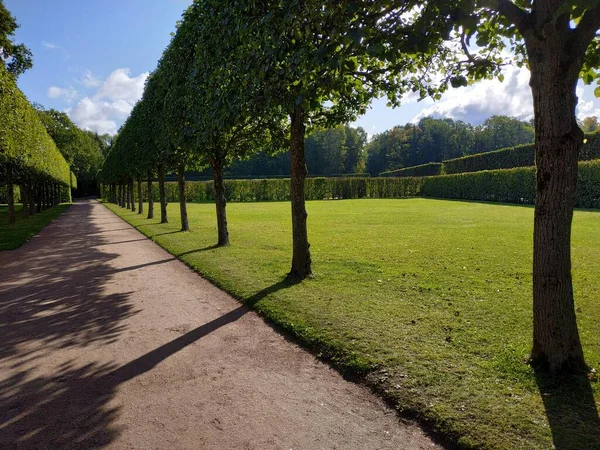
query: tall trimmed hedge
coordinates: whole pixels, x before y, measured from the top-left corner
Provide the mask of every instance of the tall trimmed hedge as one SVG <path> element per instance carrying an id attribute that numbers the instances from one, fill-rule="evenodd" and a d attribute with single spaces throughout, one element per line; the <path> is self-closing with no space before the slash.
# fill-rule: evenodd
<path id="1" fill-rule="evenodd" d="M 18 88 L 14 79 L 7 71 L 3 64 L 0 64 L 0 171 L 9 164 L 12 169 L 16 185 L 23 179 L 37 179 L 56 182 L 69 187 L 70 177 L 70 167 L 41 122 L 38 115 L 25 96 Z"/>
<path id="2" fill-rule="evenodd" d="M 419 165 L 406 168 L 398 169 L 381 173 L 380 176 L 385 177 L 416 177 L 431 176 L 440 175 L 442 172 L 442 163 L 426 163 L 428 164 Z"/>
<path id="3" fill-rule="evenodd" d="M 485 170 L 508 169 L 512 168 L 533 166 L 535 163 L 535 148 L 534 144 L 526 144 L 490 152 L 477 154 L 449 160 L 443 161 L 443 172 L 446 174 L 455 174 L 471 172 L 477 172 Z"/>
<path id="4" fill-rule="evenodd" d="M 482 171 L 487 170 L 504 169 L 520 167 L 529 167 L 535 165 L 535 148 L 534 144 L 527 144 L 503 149 L 495 151 L 467 156 L 450 160 L 443 161 L 443 165 L 442 172 L 446 174 L 453 174 Z M 579 161 L 587 161 L 600 158 L 600 133 L 595 133 L 587 136 L 579 157 Z"/>

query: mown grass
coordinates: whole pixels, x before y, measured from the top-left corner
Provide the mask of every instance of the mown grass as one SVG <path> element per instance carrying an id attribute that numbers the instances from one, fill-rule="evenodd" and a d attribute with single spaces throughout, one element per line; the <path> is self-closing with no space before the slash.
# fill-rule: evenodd
<path id="1" fill-rule="evenodd" d="M 18 248 L 38 233 L 54 219 L 64 212 L 71 204 L 61 204 L 34 215 L 27 218 L 23 218 L 21 213 L 22 205 L 18 204 L 15 206 L 16 214 L 16 224 L 8 225 L 8 209 L 7 205 L 0 205 L 0 250 L 9 250 Z"/>
<path id="2" fill-rule="evenodd" d="M 289 268 L 291 253 L 290 207 L 288 203 L 238 203 L 227 206 L 232 246 L 213 249 L 216 238 L 214 205 L 189 204 L 191 233 L 179 233 L 178 204 L 169 205 L 170 224 L 160 225 L 157 219 L 148 220 L 114 205 L 106 205 L 152 239 L 238 298 L 250 300 L 256 309 L 344 371 L 365 376 L 364 380 L 395 404 L 399 410 L 423 420 L 463 448 L 516 449 L 600 449 L 599 388 L 596 378 L 584 376 L 563 384 L 535 373 L 526 363 L 532 335 L 531 281 L 533 208 L 517 206 L 423 199 L 308 201 L 309 231 L 315 276 L 293 286 L 280 283 Z M 578 320 L 587 362 L 593 367 L 600 367 L 600 309 L 598 305 L 600 262 L 600 212 L 577 211 L 573 229 L 573 272 Z"/>

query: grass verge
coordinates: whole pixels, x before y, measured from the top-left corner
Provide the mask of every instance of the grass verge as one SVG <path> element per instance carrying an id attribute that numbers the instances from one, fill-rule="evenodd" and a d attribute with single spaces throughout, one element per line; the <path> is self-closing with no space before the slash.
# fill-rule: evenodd
<path id="1" fill-rule="evenodd" d="M 37 234 L 53 220 L 68 208 L 71 204 L 61 204 L 26 218 L 22 217 L 21 210 L 23 206 L 19 204 L 15 206 L 16 214 L 16 224 L 8 225 L 8 209 L 7 205 L 0 205 L 0 250 L 8 250 L 15 249 L 23 245 L 27 241 Z"/>
<path id="2" fill-rule="evenodd" d="M 596 378 L 581 377 L 565 384 L 536 374 L 525 364 L 532 335 L 531 281 L 533 209 L 529 207 L 423 199 L 383 200 L 308 201 L 309 231 L 315 276 L 291 287 L 281 282 L 289 268 L 291 253 L 291 223 L 288 203 L 235 203 L 227 206 L 232 246 L 217 249 L 214 205 L 189 204 L 191 232 L 179 232 L 178 204 L 169 205 L 170 224 L 160 224 L 114 205 L 106 206 L 209 279 L 237 297 L 251 303 L 255 309 L 347 373 L 360 376 L 403 413 L 419 418 L 461 447 L 493 449 L 600 449 L 599 388 Z M 600 268 L 599 211 L 576 211 L 573 229 L 573 271 L 577 314 L 587 362 L 594 367 L 600 366 L 600 310 L 597 306 Z"/>

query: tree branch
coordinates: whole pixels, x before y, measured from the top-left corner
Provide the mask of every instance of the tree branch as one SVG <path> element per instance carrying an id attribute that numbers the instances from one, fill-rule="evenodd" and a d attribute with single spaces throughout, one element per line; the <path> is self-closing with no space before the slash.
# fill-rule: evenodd
<path id="1" fill-rule="evenodd" d="M 510 0 L 480 0 L 479 5 L 482 7 L 498 12 L 514 24 L 517 28 L 522 36 L 530 27 L 529 22 L 530 14 L 526 11 L 517 6 Z"/>
<path id="2" fill-rule="evenodd" d="M 587 10 L 574 31 L 572 48 L 574 53 L 581 55 L 585 54 L 589 45 L 596 35 L 597 32 L 600 28 L 600 6 L 595 7 L 595 8 Z"/>

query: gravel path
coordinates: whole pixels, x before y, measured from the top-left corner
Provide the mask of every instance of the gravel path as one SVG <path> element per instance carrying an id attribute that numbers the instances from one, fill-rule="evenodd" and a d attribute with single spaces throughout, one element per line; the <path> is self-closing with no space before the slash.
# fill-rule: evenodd
<path id="1" fill-rule="evenodd" d="M 192 271 L 95 201 L 78 202 L 34 239 L 16 251 L 0 252 L 0 448 L 156 449 L 439 449 L 417 426 L 403 423 L 366 389 L 342 379 L 337 373 L 274 331 L 256 315 Z"/>

